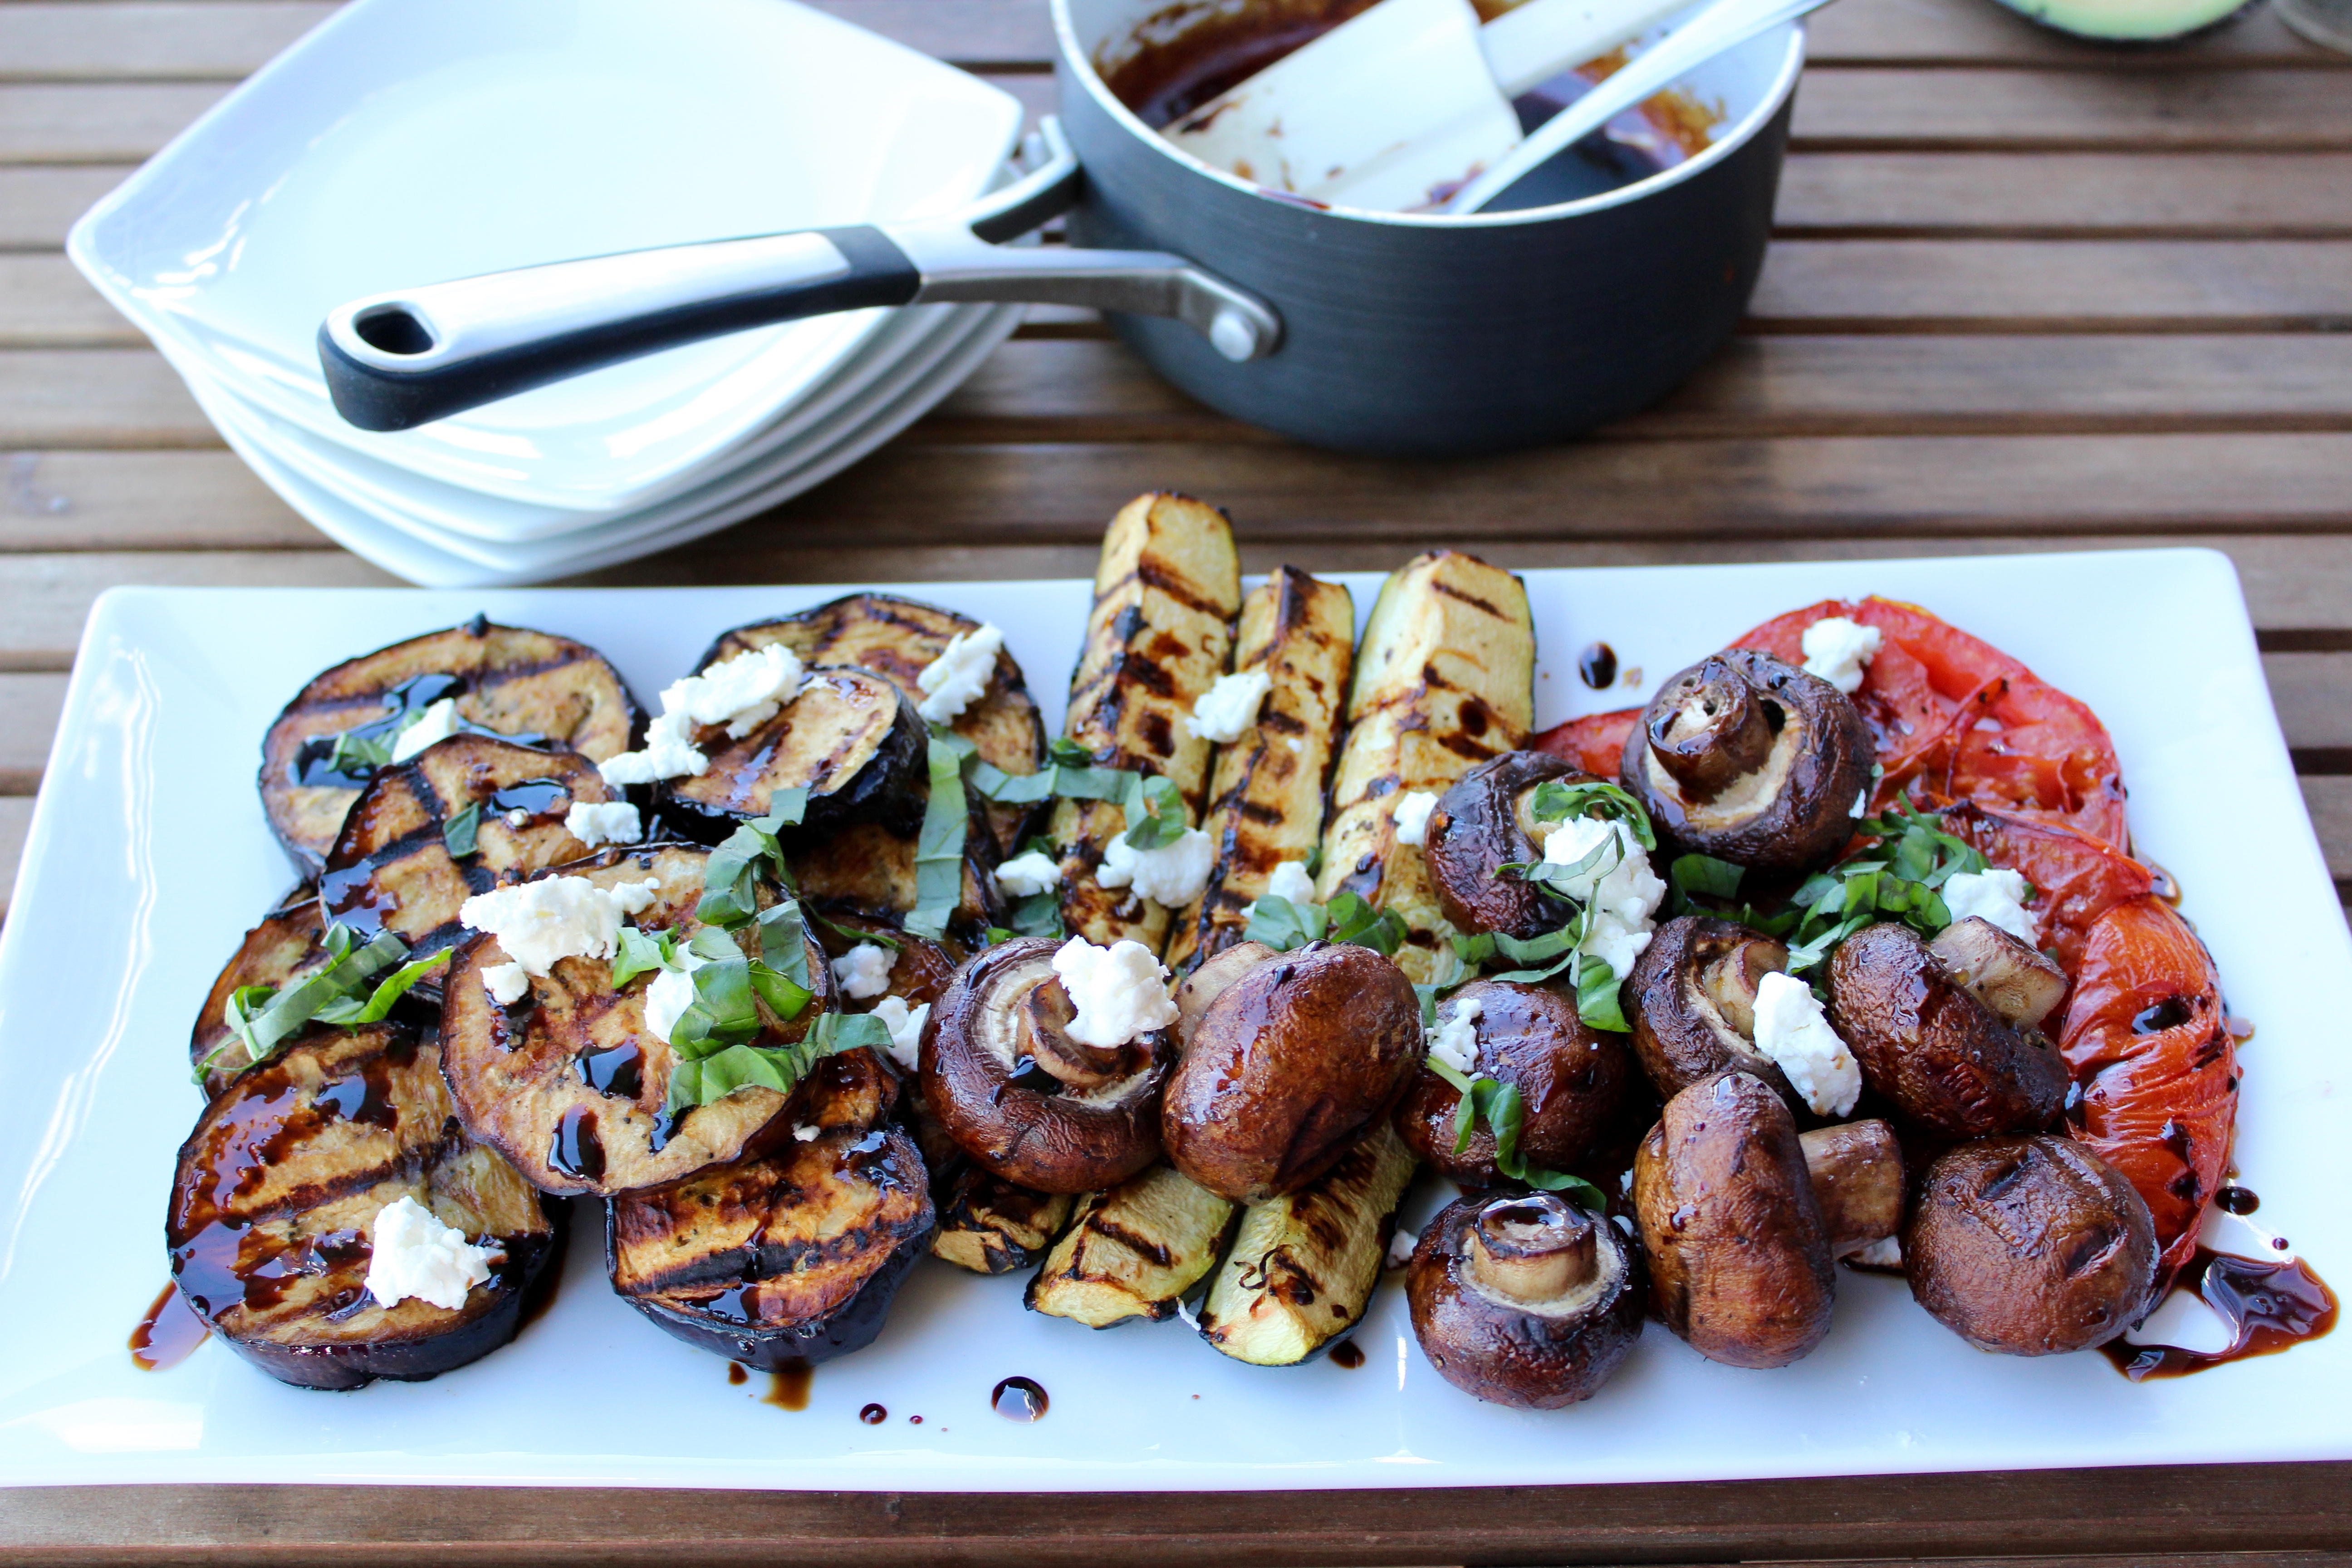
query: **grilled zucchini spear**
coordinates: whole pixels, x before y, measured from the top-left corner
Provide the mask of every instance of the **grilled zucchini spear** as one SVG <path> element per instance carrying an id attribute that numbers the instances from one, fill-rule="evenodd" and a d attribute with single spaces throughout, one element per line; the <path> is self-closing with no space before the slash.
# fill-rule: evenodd
<path id="1" fill-rule="evenodd" d="M 258 785 L 269 825 L 304 876 L 315 876 L 358 794 L 406 725 L 436 701 L 450 699 L 458 720 L 490 731 L 580 752 L 596 763 L 627 750 L 641 726 L 641 714 L 618 674 L 596 650 L 566 637 L 492 624 L 478 616 L 470 623 L 406 640 L 332 668 L 313 678 L 279 715 L 265 736 Z"/>
<path id="2" fill-rule="evenodd" d="M 1217 510 L 1183 496 L 1156 491 L 1131 501 L 1113 519 L 1103 542 L 1084 647 L 1074 675 L 1065 734 L 1089 752 L 1096 765 L 1164 776 L 1175 783 L 1192 819 L 1202 809 L 1210 763 L 1210 742 L 1192 735 L 1183 721 L 1226 668 L 1240 595 L 1238 560 L 1228 519 Z M 1061 848 L 1065 923 L 1070 931 L 1099 945 L 1132 939 L 1159 952 L 1170 926 L 1170 911 L 1127 889 L 1104 889 L 1096 877 L 1106 848 L 1129 826 L 1116 803 L 1063 800 L 1055 805 L 1048 836 Z"/>
<path id="3" fill-rule="evenodd" d="M 1292 1365 L 1318 1354 L 1360 1321 L 1382 1270 L 1396 1214 L 1415 1168 L 1414 1157 L 1384 1121 L 1350 1149 L 1328 1173 L 1298 1191 L 1247 1208 L 1199 1314 L 1201 1334 L 1222 1353 L 1255 1365 Z"/>
<path id="4" fill-rule="evenodd" d="M 345 1031 L 315 1026 L 235 1081 L 209 1105 L 180 1152 L 166 1230 L 174 1282 L 196 1313 L 238 1353 L 285 1382 L 310 1388 L 353 1389 L 377 1377 L 418 1381 L 468 1363 L 504 1344 L 518 1331 L 527 1294 L 558 1252 L 559 1233 L 543 1202 L 509 1163 L 458 1130 L 434 1047 L 405 1025 L 390 1021 Z M 404 1197 L 415 1201 L 473 1240 L 496 1246 L 491 1279 L 472 1288 L 455 1310 L 407 1297 L 387 1306 L 367 1293 L 373 1227 L 381 1210 Z"/>
<path id="5" fill-rule="evenodd" d="M 1407 936 L 1394 961 L 1417 984 L 1433 981 L 1443 948 L 1444 914 L 1420 851 L 1396 844 L 1392 812 L 1408 792 L 1441 793 L 1472 766 L 1523 744 L 1532 721 L 1535 639 L 1524 587 L 1515 576 L 1465 553 L 1443 551 L 1423 554 L 1390 576 L 1372 609 L 1354 667 L 1347 734 L 1334 779 L 1317 896 L 1325 902 L 1345 890 L 1401 916 Z"/>
<path id="6" fill-rule="evenodd" d="M 1231 1228 L 1235 1205 L 1201 1187 L 1168 1165 L 1159 1164 L 1108 1190 L 1081 1198 L 1076 1220 L 1056 1244 L 1027 1290 L 1027 1305 L 1034 1310 L 1102 1329 L 1130 1319 L 1160 1321 L 1176 1313 L 1178 1301 L 1210 1271 Z"/>
<path id="7" fill-rule="evenodd" d="M 1176 974 L 1240 940 L 1248 923 L 1247 906 L 1262 893 L 1277 865 L 1307 859 L 1318 846 L 1350 669 L 1354 625 L 1352 598 L 1348 590 L 1285 565 L 1243 602 L 1234 663 L 1236 673 L 1262 669 L 1272 680 L 1255 726 L 1216 753 L 1204 828 L 1217 847 L 1216 863 L 1204 891 L 1176 921 L 1164 958 Z"/>

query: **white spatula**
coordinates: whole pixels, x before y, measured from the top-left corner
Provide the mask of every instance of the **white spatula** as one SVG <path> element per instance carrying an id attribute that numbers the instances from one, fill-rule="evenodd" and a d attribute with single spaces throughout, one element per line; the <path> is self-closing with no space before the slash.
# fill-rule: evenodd
<path id="1" fill-rule="evenodd" d="M 1383 0 L 1167 127 L 1162 135 L 1201 160 L 1261 184 L 1327 203 L 1379 210 L 1408 210 L 1438 205 L 1462 182 L 1506 156 L 1522 137 L 1510 100 L 1560 72 L 1617 48 L 1691 4 L 1691 0 L 1529 0 L 1483 26 L 1469 0 Z"/>

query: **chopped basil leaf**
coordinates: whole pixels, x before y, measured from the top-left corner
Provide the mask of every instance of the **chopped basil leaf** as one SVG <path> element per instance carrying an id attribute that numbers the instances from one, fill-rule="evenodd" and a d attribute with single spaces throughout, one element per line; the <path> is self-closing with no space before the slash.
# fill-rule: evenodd
<path id="1" fill-rule="evenodd" d="M 1050 889 L 1015 900 L 1008 915 L 1013 922 L 1009 936 L 1065 938 L 1067 934 L 1061 910 L 1060 896 L 1055 890 Z"/>
<path id="2" fill-rule="evenodd" d="M 1326 907 L 1311 903 L 1297 903 L 1276 895 L 1263 894 L 1255 901 L 1243 940 L 1260 942 L 1277 951 L 1291 951 L 1322 938 L 1327 926 Z"/>
<path id="3" fill-rule="evenodd" d="M 1296 902 L 1273 895 L 1262 895 L 1255 903 L 1244 940 L 1260 942 L 1278 951 L 1291 951 L 1317 941 L 1359 944 L 1391 957 L 1404 942 L 1408 928 L 1393 911 L 1377 909 L 1354 892 L 1340 892 L 1327 905 Z"/>
<path id="4" fill-rule="evenodd" d="M 1756 929 L 1790 939 L 1790 973 L 1801 975 L 1821 966 L 1849 936 L 1883 919 L 1899 920 L 1924 936 L 1934 936 L 1953 921 L 1938 889 L 1956 873 L 1983 871 L 1989 863 L 1974 847 L 1941 829 L 1937 817 L 1907 805 L 1899 805 L 1893 814 L 1857 824 L 1857 833 L 1874 837 L 1878 841 L 1834 867 L 1810 877 L 1792 898 L 1790 908 L 1775 917 L 1757 919 L 1750 910 L 1742 917 Z"/>
<path id="5" fill-rule="evenodd" d="M 320 1007 L 313 1016 L 316 1021 L 341 1026 L 358 1026 L 380 1022 L 388 1016 L 395 1003 L 428 972 L 449 959 L 455 949 L 446 948 L 427 957 L 411 961 L 379 983 L 363 1004 L 355 996 L 341 998 Z"/>
<path id="6" fill-rule="evenodd" d="M 915 906 L 905 918 L 906 930 L 936 942 L 942 939 L 962 895 L 965 843 L 970 814 L 962 780 L 963 762 L 972 752 L 969 742 L 934 727 L 928 750 L 929 797 L 917 844 Z"/>
<path id="7" fill-rule="evenodd" d="M 454 859 L 476 853 L 482 803 L 474 800 L 445 819 L 443 826 L 443 838 L 446 850 Z"/>
<path id="8" fill-rule="evenodd" d="M 1632 1028 L 1622 1011 L 1620 996 L 1621 982 L 1609 963 L 1596 954 L 1580 953 L 1576 973 L 1578 1008 L 1581 1020 L 1592 1027 L 1626 1033 Z"/>
<path id="9" fill-rule="evenodd" d="M 1699 853 L 1687 853 L 1678 857 L 1669 868 L 1669 881 L 1675 891 L 1685 899 L 1700 896 L 1726 900 L 1736 897 L 1744 874 L 1744 868 Z"/>
<path id="10" fill-rule="evenodd" d="M 856 943 L 872 944 L 894 952 L 899 952 L 902 944 L 899 939 L 886 933 L 863 930 L 841 924 L 813 910 L 803 910 L 806 918 L 838 936 Z"/>
<path id="11" fill-rule="evenodd" d="M 1356 893 L 1343 891 L 1335 896 L 1324 908 L 1328 924 L 1328 941 L 1365 946 L 1386 956 L 1392 956 L 1403 943 L 1408 932 L 1403 920 L 1391 910 L 1377 910 Z"/>
<path id="12" fill-rule="evenodd" d="M 611 982 L 616 992 L 640 975 L 675 965 L 675 934 L 668 931 L 648 931 L 625 924 L 618 932 L 617 950 L 610 966 Z"/>
<path id="13" fill-rule="evenodd" d="M 797 1017 L 814 996 L 809 989 L 765 963 L 751 961 L 747 966 L 751 986 L 759 997 L 779 1018 L 788 1021 Z"/>
<path id="14" fill-rule="evenodd" d="M 1657 848 L 1654 831 L 1644 810 L 1633 796 L 1618 785 L 1599 781 L 1570 784 L 1559 780 L 1549 780 L 1538 785 L 1530 804 L 1530 814 L 1539 822 L 1559 822 L 1576 816 L 1594 815 L 1625 823 L 1645 851 Z"/>
<path id="15" fill-rule="evenodd" d="M 820 1059 L 859 1046 L 886 1050 L 889 1044 L 888 1027 L 872 1015 L 819 1015 L 803 1040 L 785 1047 L 757 1047 L 742 1041 L 721 1041 L 709 1036 L 680 1045 L 675 1034 L 672 1042 L 674 1055 L 667 1101 L 668 1110 L 709 1104 L 744 1087 L 764 1087 L 788 1094 Z"/>
<path id="16" fill-rule="evenodd" d="M 1477 1121 L 1485 1121 L 1495 1137 L 1496 1167 L 1502 1174 L 1540 1190 L 1561 1193 L 1588 1212 L 1601 1213 L 1606 1201 L 1597 1187 L 1580 1178 L 1530 1164 L 1523 1159 L 1517 1147 L 1524 1130 L 1525 1102 L 1519 1088 L 1483 1076 L 1475 1079 L 1432 1057 L 1424 1065 L 1456 1090 L 1458 1098 L 1452 1125 L 1455 1155 L 1466 1151 Z"/>
<path id="17" fill-rule="evenodd" d="M 763 868 L 775 881 L 789 888 L 790 877 L 778 834 L 803 822 L 807 802 L 806 788 L 797 787 L 773 792 L 769 815 L 743 822 L 707 858 L 703 893 L 694 913 L 704 923 L 731 930 L 751 921 L 758 914 L 757 882 Z"/>
<path id="18" fill-rule="evenodd" d="M 807 960 L 807 931 L 802 910 L 796 900 L 784 898 L 757 917 L 763 963 L 806 994 L 814 988 Z"/>
<path id="19" fill-rule="evenodd" d="M 284 990 L 254 985 L 236 989 L 223 1014 L 231 1037 L 196 1064 L 192 1076 L 198 1082 L 233 1043 L 243 1042 L 251 1066 L 268 1060 L 289 1039 L 332 1007 L 355 1022 L 375 1004 L 373 994 L 364 1005 L 355 1000 L 379 974 L 407 959 L 408 946 L 395 932 L 383 931 L 361 947 L 352 930 L 339 922 L 330 926 L 320 942 L 329 962 Z M 398 985 L 383 999 L 383 1009 L 363 1021 L 377 1022 L 424 971 L 446 954 L 424 962 L 404 979 L 396 975 L 384 984 Z M 352 1003 L 348 1015 L 337 1004 Z"/>

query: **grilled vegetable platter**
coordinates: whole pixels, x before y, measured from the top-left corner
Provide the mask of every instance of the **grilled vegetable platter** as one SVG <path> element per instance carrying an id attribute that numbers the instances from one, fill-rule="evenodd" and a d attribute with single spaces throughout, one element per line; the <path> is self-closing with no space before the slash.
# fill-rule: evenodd
<path id="1" fill-rule="evenodd" d="M 247 933 L 196 1009 L 188 1062 L 205 1104 L 175 1164 L 166 1229 L 173 1279 L 203 1325 L 264 1373 L 307 1388 L 430 1378 L 489 1354 L 518 1333 L 593 1199 L 610 1288 L 653 1328 L 740 1364 L 777 1371 L 856 1352 L 887 1333 L 899 1288 L 919 1269 L 1018 1299 L 1066 1333 L 1167 1321 L 1234 1363 L 1293 1367 L 1344 1347 L 1383 1286 L 1400 1291 L 1425 1363 L 1466 1397 L 1534 1410 L 1577 1405 L 1664 1334 L 1730 1367 L 1785 1367 L 1822 1344 L 1854 1269 L 1896 1273 L 1932 1318 L 1980 1351 L 2031 1357 L 2113 1345 L 2185 1276 L 2231 1159 L 2238 1044 L 2212 962 L 2130 843 L 2116 751 L 2090 709 L 1923 607 L 1883 599 L 1821 601 L 1753 627 L 1690 627 L 1690 658 L 1637 706 L 1536 731 L 1537 638 L 1573 647 L 1580 628 L 1538 624 L 1517 576 L 1445 549 L 1399 565 L 1361 616 L 1348 587 L 1285 566 L 1246 590 L 1228 518 L 1196 500 L 1155 492 L 1110 521 L 1060 732 L 1051 736 L 1002 629 L 916 599 L 872 592 L 727 629 L 646 709 L 592 647 L 482 617 L 359 656 L 309 680 L 262 739 L 262 805 L 300 881 Z"/>

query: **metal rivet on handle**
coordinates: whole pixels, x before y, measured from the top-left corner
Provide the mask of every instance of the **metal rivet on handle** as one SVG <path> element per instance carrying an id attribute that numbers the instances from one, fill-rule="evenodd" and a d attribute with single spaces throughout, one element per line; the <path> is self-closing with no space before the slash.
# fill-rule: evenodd
<path id="1" fill-rule="evenodd" d="M 1258 328 L 1238 310 L 1226 307 L 1219 310 L 1213 319 L 1208 333 L 1210 342 L 1221 355 L 1233 362 L 1244 362 L 1255 356 L 1259 344 Z"/>

